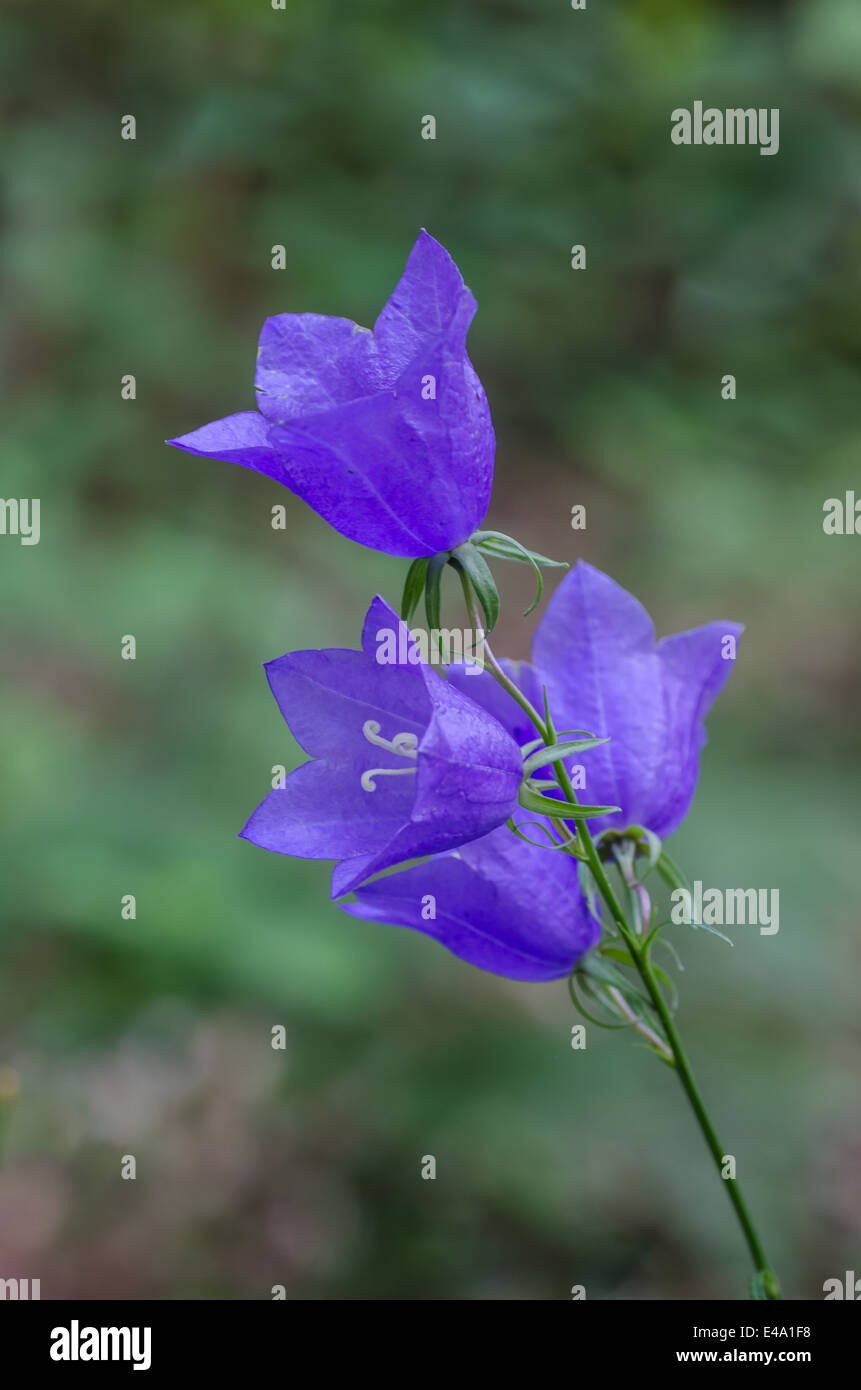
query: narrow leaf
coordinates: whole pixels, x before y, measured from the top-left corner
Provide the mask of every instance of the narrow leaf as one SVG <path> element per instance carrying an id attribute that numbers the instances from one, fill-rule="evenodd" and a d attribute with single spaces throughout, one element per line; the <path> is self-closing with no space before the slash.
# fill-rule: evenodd
<path id="1" fill-rule="evenodd" d="M 589 805 L 573 805 L 568 802 L 544 796 L 531 791 L 526 784 L 521 784 L 519 796 L 520 804 L 533 813 L 548 815 L 556 818 L 575 821 L 601 817 L 617 812 L 621 809 L 617 806 Z"/>
<path id="2" fill-rule="evenodd" d="M 609 742 L 609 739 L 590 736 L 586 738 L 555 743 L 530 754 L 524 763 L 524 774 L 529 775 L 534 769 L 560 760 L 574 753 L 578 753 Z"/>

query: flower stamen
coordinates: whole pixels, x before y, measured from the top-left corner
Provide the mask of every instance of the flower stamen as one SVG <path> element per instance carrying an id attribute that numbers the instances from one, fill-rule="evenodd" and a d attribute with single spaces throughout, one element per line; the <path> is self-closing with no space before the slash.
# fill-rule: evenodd
<path id="1" fill-rule="evenodd" d="M 417 761 L 418 736 L 410 732 L 397 732 L 390 741 L 381 736 L 381 726 L 376 720 L 367 720 L 363 725 L 363 736 L 371 744 L 393 754 Z M 379 768 L 366 770 L 361 777 L 361 786 L 365 791 L 372 792 L 376 790 L 374 778 L 383 775 L 414 775 L 417 770 L 416 766 L 406 768 Z"/>

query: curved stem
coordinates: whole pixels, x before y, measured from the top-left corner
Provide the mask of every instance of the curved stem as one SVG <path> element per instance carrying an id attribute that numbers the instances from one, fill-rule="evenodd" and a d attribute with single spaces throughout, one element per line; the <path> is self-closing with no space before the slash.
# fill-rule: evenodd
<path id="1" fill-rule="evenodd" d="M 650 941 L 639 936 L 629 923 L 611 884 L 586 822 L 582 821 L 577 824 L 576 842 L 593 875 L 602 897 L 618 930 L 625 941 L 663 1027 L 673 1064 L 702 1133 L 722 1177 L 725 1151 L 720 1143 L 696 1082 L 678 1032 L 650 961 Z M 778 1300 L 782 1297 L 778 1279 L 769 1263 L 737 1181 L 734 1177 L 723 1179 L 755 1267 L 762 1295 L 767 1299 Z M 548 747 L 555 743 L 555 732 L 550 716 L 544 719 L 501 667 L 485 640 L 484 654 L 486 669 L 527 715 Z M 578 803 L 567 769 L 561 761 L 552 764 L 567 803 L 575 807 Z M 461 575 L 467 609 L 474 627 L 479 625 L 474 599 L 466 575 Z M 561 828 L 568 838 L 575 838 L 563 821 Z"/>

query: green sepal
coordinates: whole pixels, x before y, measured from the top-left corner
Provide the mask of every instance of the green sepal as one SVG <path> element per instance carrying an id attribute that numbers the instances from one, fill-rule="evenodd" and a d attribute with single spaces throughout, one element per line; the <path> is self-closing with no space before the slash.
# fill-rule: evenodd
<path id="1" fill-rule="evenodd" d="M 403 621 L 409 623 L 417 609 L 424 589 L 429 562 L 428 557 L 419 557 L 412 562 L 406 576 L 401 604 L 400 615 Z"/>
<path id="2" fill-rule="evenodd" d="M 499 532 L 483 530 L 475 533 L 470 539 L 483 550 L 496 552 L 500 558 L 552 567 L 569 568 L 568 563 L 556 561 L 529 549 L 513 538 Z"/>
<path id="3" fill-rule="evenodd" d="M 642 881 L 651 871 L 657 867 L 658 860 L 662 852 L 662 840 L 652 831 L 642 826 L 637 825 L 629 827 L 626 833 L 635 839 L 639 855 L 646 860 L 645 867 L 638 876 L 638 881 Z"/>
<path id="4" fill-rule="evenodd" d="M 596 947 L 584 953 L 576 967 L 575 973 L 581 973 L 605 986 L 611 986 L 617 989 L 632 1007 L 644 1005 L 648 1011 L 652 1007 L 647 997 L 639 991 L 613 963 L 602 956 Z M 653 1025 L 651 1016 L 641 1014 L 639 1008 L 634 1009 L 651 1028 Z"/>
<path id="5" fill-rule="evenodd" d="M 596 839 L 596 846 L 602 859 L 607 860 L 611 857 L 618 858 L 617 847 L 626 843 L 634 847 L 634 855 L 630 860 L 630 866 L 634 871 L 638 882 L 642 882 L 645 877 L 656 867 L 660 869 L 659 860 L 663 851 L 661 839 L 651 831 L 640 825 L 632 825 L 621 830 L 613 828 L 604 831 Z M 635 859 L 636 855 L 646 859 L 645 867 L 636 873 Z"/>
<path id="6" fill-rule="evenodd" d="M 440 631 L 442 627 L 441 612 L 441 576 L 449 557 L 447 551 L 429 558 L 427 566 L 425 589 L 425 609 L 428 626 L 430 631 Z"/>
<path id="7" fill-rule="evenodd" d="M 483 611 L 485 622 L 485 631 L 488 636 L 498 620 L 500 604 L 498 590 L 489 566 L 483 556 L 468 540 L 451 552 L 452 563 L 462 569 L 476 595 Z"/>
<path id="8" fill-rule="evenodd" d="M 621 1022 L 612 1023 L 598 1019 L 588 1012 L 579 996 L 578 991 L 586 994 L 588 998 L 619 1018 L 619 1014 L 612 1004 L 600 996 L 587 980 L 577 978 L 576 969 L 568 978 L 569 994 L 576 1010 L 589 1022 L 599 1027 L 607 1029 L 618 1029 L 629 1028 L 633 1026 L 629 1018 Z"/>
<path id="9" fill-rule="evenodd" d="M 498 558 L 530 564 L 535 574 L 537 583 L 537 593 L 532 603 L 525 611 L 523 616 L 529 616 L 538 605 L 543 594 L 543 579 L 540 566 L 569 568 L 567 563 L 554 561 L 528 549 L 513 538 L 495 531 L 479 531 L 471 539 L 473 544 L 479 549 Z"/>

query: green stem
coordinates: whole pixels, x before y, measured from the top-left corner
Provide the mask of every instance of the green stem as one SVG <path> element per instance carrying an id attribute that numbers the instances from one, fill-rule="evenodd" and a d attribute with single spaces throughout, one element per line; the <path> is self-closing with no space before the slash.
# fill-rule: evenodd
<path id="1" fill-rule="evenodd" d="M 653 972 L 648 950 L 641 947 L 634 954 L 640 976 L 647 989 L 673 1054 L 676 1071 L 719 1172 L 726 1187 L 756 1269 L 766 1298 L 777 1301 L 782 1297 L 778 1280 L 769 1263 L 736 1178 L 723 1178 L 723 1169 L 726 1152 L 719 1140 L 698 1087 L 671 1013 Z"/>
<path id="2" fill-rule="evenodd" d="M 586 861 L 616 926 L 628 946 L 637 969 L 663 1027 L 679 1079 L 720 1174 L 723 1169 L 725 1151 L 720 1143 L 696 1082 L 677 1029 L 652 967 L 649 955 L 649 945 L 632 929 L 613 889 L 586 822 L 581 820 L 578 824 L 576 839 L 581 855 Z M 759 1286 L 765 1299 L 778 1300 L 782 1298 L 779 1282 L 769 1263 L 736 1178 L 723 1179 L 755 1267 Z M 484 642 L 485 667 L 528 716 L 547 747 L 555 741 L 555 730 L 549 717 L 545 720 L 500 666 L 486 642 Z M 575 807 L 578 803 L 567 769 L 561 761 L 553 764 L 559 784 L 569 804 Z M 466 575 L 461 573 L 465 602 L 474 628 L 480 625 L 474 599 Z M 570 838 L 572 833 L 563 825 L 563 829 Z"/>

